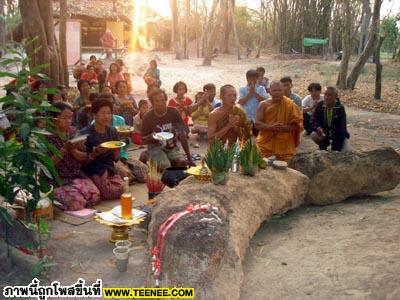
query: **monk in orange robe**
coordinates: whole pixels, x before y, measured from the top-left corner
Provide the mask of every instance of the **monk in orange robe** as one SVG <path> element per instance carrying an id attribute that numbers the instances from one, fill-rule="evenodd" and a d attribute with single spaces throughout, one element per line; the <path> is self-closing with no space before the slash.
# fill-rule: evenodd
<path id="1" fill-rule="evenodd" d="M 283 85 L 279 82 L 273 82 L 270 87 L 270 92 L 271 98 L 260 103 L 257 111 L 255 127 L 260 130 L 257 139 L 257 146 L 264 157 L 276 156 L 278 160 L 289 162 L 296 152 L 296 148 L 300 145 L 300 135 L 303 130 L 303 120 L 301 111 L 293 101 L 284 95 Z"/>
<path id="2" fill-rule="evenodd" d="M 236 143 L 238 139 L 242 143 L 246 141 L 251 135 L 251 124 L 247 119 L 245 112 L 240 107 L 236 106 L 236 100 L 237 96 L 236 89 L 231 85 L 228 84 L 221 87 L 220 92 L 220 97 L 223 105 L 215 109 L 209 114 L 208 123 L 208 140 L 210 145 L 214 142 L 215 138 L 220 139 L 224 145 L 227 140 L 229 145 Z"/>

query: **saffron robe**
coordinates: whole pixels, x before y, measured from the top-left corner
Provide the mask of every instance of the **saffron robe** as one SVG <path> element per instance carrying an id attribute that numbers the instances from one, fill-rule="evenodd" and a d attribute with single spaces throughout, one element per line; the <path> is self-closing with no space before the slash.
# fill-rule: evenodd
<path id="1" fill-rule="evenodd" d="M 260 131 L 257 137 L 257 146 L 264 157 L 276 156 L 278 160 L 289 162 L 296 152 L 296 148 L 300 145 L 300 135 L 303 130 L 303 122 L 302 113 L 294 102 L 285 95 L 279 103 L 272 103 L 265 108 L 263 122 L 269 125 L 277 123 L 281 123 L 284 125 L 295 125 L 298 129 L 288 132 L 281 132 L 266 130 L 260 130 Z"/>

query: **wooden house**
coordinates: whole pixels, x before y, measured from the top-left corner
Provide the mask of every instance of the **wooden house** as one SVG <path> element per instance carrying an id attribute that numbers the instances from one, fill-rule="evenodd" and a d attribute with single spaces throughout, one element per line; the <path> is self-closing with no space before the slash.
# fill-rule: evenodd
<path id="1" fill-rule="evenodd" d="M 67 61 L 68 65 L 75 64 L 81 57 L 82 52 L 89 51 L 99 51 L 101 47 L 100 37 L 108 28 L 111 32 L 116 40 L 114 47 L 117 48 L 130 47 L 133 10 L 133 1 L 129 0 L 71 0 L 67 2 L 67 56 Z M 60 8 L 59 1 L 53 1 L 54 15 L 56 27 L 56 36 L 58 36 L 58 20 L 60 16 Z"/>

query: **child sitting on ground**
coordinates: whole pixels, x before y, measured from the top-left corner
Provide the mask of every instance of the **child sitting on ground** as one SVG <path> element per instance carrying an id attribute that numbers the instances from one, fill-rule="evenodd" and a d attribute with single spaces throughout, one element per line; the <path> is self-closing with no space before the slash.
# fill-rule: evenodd
<path id="1" fill-rule="evenodd" d="M 193 124 L 192 133 L 195 134 L 197 133 L 199 138 L 203 137 L 207 139 L 208 122 L 208 119 L 209 113 L 214 109 L 209 101 L 207 101 L 209 97 L 207 93 L 208 92 L 198 92 L 195 97 L 196 104 L 202 101 L 202 102 L 195 112 L 192 115 Z"/>
<path id="2" fill-rule="evenodd" d="M 141 99 L 138 104 L 139 109 L 139 113 L 134 116 L 133 120 L 134 130 L 135 130 L 133 134 L 132 135 L 132 140 L 134 144 L 141 145 L 142 143 L 141 138 L 142 124 L 144 115 L 149 111 L 149 103 L 146 99 Z"/>
<path id="3" fill-rule="evenodd" d="M 149 95 L 152 88 L 155 87 L 160 87 L 162 82 L 161 83 L 160 76 L 160 71 L 158 68 L 156 60 L 151 60 L 149 64 L 150 66 L 147 70 L 143 78 L 144 78 L 144 80 L 147 85 L 147 94 Z"/>
<path id="4" fill-rule="evenodd" d="M 187 86 L 184 82 L 180 81 L 173 86 L 173 92 L 176 93 L 176 97 L 169 100 L 167 104 L 168 107 L 173 107 L 177 109 L 181 115 L 182 118 L 184 122 L 188 129 L 189 123 L 189 118 L 191 110 L 191 108 L 190 108 L 193 103 L 192 99 L 186 96 L 186 94 L 188 91 Z"/>

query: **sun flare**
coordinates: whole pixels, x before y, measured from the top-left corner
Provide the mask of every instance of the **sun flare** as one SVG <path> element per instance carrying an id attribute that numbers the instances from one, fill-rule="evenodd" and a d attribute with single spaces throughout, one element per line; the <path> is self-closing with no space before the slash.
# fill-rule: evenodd
<path id="1" fill-rule="evenodd" d="M 132 25 L 132 51 L 138 50 L 139 48 L 144 49 L 148 49 L 147 39 L 147 35 L 146 22 L 147 24 L 146 15 L 146 0 L 133 0 Z"/>

